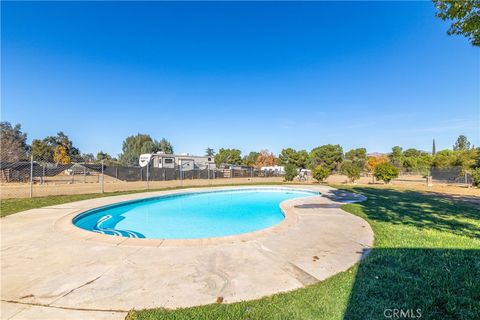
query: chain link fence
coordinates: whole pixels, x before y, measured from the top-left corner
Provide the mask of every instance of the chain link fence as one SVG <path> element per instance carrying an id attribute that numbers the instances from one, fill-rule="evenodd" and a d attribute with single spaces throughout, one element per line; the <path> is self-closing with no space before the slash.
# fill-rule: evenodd
<path id="1" fill-rule="evenodd" d="M 238 184 L 261 182 L 279 182 L 283 180 L 283 176 L 276 171 L 264 171 L 249 167 L 235 167 L 228 169 L 207 168 L 201 169 L 184 170 L 180 167 L 172 168 L 155 168 L 151 164 L 145 167 L 108 165 L 104 161 L 92 163 L 79 163 L 61 164 L 44 161 L 35 161 L 32 157 L 30 161 L 6 162 L 0 162 L 1 199 L 77 194 L 111 192 L 122 191 L 145 190 L 186 186 Z"/>
<path id="2" fill-rule="evenodd" d="M 113 165 L 110 161 L 80 162 L 62 164 L 30 158 L 30 161 L 0 162 L 1 199 L 80 194 L 130 191 L 195 186 L 237 184 L 279 182 L 283 181 L 283 175 L 276 171 L 261 170 L 250 167 L 231 166 L 226 168 L 194 167 L 189 170 L 183 170 L 178 166 L 171 168 L 157 168 L 151 163 L 145 167 Z M 394 180 L 394 183 L 424 185 L 444 184 L 462 186 L 470 186 L 473 182 L 472 176 L 460 167 L 450 167 L 448 168 L 432 168 L 418 172 L 407 170 L 402 171 L 400 177 Z M 337 174 L 328 179 L 329 183 L 342 183 L 348 179 Z M 357 183 L 370 183 L 375 182 L 372 176 L 364 175 Z M 310 178 L 304 181 L 297 180 L 293 182 L 309 182 L 314 181 Z"/>

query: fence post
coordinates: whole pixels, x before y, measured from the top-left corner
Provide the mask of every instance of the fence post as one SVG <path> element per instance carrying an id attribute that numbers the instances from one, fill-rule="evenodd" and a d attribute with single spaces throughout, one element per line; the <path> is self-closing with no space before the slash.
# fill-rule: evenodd
<path id="1" fill-rule="evenodd" d="M 33 155 L 31 155 L 30 170 L 30 188 L 29 197 L 32 198 L 33 196 Z"/>
<path id="2" fill-rule="evenodd" d="M 146 167 L 146 174 L 147 186 L 147 190 L 149 190 L 149 162 Z"/>
<path id="3" fill-rule="evenodd" d="M 101 160 L 101 193 L 104 193 L 104 160 Z"/>
<path id="4" fill-rule="evenodd" d="M 431 187 L 433 186 L 432 177 L 431 175 L 428 175 L 426 179 L 427 179 L 427 187 Z"/>

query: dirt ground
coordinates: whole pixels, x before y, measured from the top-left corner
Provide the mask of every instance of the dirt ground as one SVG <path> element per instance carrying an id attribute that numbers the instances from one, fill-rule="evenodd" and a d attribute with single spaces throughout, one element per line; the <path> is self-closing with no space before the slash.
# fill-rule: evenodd
<path id="1" fill-rule="evenodd" d="M 424 192 L 433 195 L 445 197 L 476 204 L 480 204 L 480 189 L 463 184 L 454 184 L 436 183 L 434 182 L 432 186 L 427 186 L 426 179 L 419 175 L 418 176 L 412 175 L 402 176 L 394 180 L 389 184 L 384 184 L 383 182 L 373 181 L 372 177 L 363 177 L 353 185 L 363 185 L 372 187 L 385 188 L 391 188 L 401 190 L 412 190 Z M 328 184 L 339 185 L 352 185 L 352 184 L 348 182 L 348 177 L 341 175 L 332 175 L 327 180 Z"/>
<path id="2" fill-rule="evenodd" d="M 371 177 L 363 177 L 354 185 L 363 185 L 382 188 L 393 188 L 403 190 L 414 190 L 427 192 L 443 196 L 453 197 L 460 200 L 465 200 L 471 202 L 480 203 L 480 189 L 458 184 L 456 185 L 435 183 L 430 187 L 426 185 L 426 180 L 421 176 L 408 175 L 410 176 L 402 176 L 386 185 L 382 182 L 374 182 Z M 127 191 L 167 188 L 185 186 L 201 186 L 208 185 L 262 183 L 282 182 L 283 178 L 279 177 L 267 178 L 262 177 L 250 178 L 216 179 L 173 180 L 171 181 L 150 181 L 147 185 L 147 181 L 130 182 L 120 181 L 105 175 L 104 192 Z M 80 194 L 97 193 L 101 192 L 101 178 L 98 176 L 75 176 L 75 177 L 59 175 L 46 181 L 42 184 L 37 180 L 32 188 L 33 197 Z M 0 195 L 2 199 L 13 198 L 27 198 L 30 194 L 30 187 L 29 183 L 3 183 L 0 187 Z M 327 179 L 327 183 L 335 185 L 340 185 L 344 184 L 349 185 L 347 177 L 342 175 L 332 175 Z M 314 181 L 308 181 L 306 182 L 300 182 L 307 184 L 314 183 Z"/>
<path id="3" fill-rule="evenodd" d="M 267 178 L 257 178 L 209 179 L 180 180 L 162 181 L 149 181 L 127 182 L 105 177 L 104 192 L 132 191 L 137 190 L 156 189 L 178 187 L 232 184 L 265 183 L 282 182 L 283 178 L 279 177 Z M 50 181 L 43 184 L 35 183 L 32 188 L 32 192 L 34 197 L 96 193 L 100 193 L 102 190 L 101 184 L 96 178 L 92 178 L 86 182 L 75 181 L 74 183 L 64 180 Z M 27 198 L 30 194 L 30 185 L 27 183 L 5 183 L 0 186 L 1 193 L 1 199 L 16 198 Z"/>

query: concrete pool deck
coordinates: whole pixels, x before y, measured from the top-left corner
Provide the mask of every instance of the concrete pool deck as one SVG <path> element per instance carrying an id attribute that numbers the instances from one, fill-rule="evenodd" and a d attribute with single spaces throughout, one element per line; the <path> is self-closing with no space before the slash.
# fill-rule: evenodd
<path id="1" fill-rule="evenodd" d="M 75 215 L 88 209 L 117 202 L 157 195 L 214 189 L 237 189 L 241 187 L 206 188 L 144 193 L 93 199 L 25 211 L 1 219 L 1 319 L 123 319 L 129 310 L 158 307 L 175 308 L 214 303 L 222 296 L 224 303 L 258 298 L 303 287 L 325 279 L 354 265 L 373 244 L 373 232 L 367 222 L 340 209 L 341 201 L 362 198 L 325 186 L 303 186 L 290 187 L 320 191 L 323 196 L 294 199 L 282 203 L 287 222 L 281 226 L 243 236 L 192 241 L 143 239 L 143 243 L 120 237 L 98 235 L 66 224 Z"/>

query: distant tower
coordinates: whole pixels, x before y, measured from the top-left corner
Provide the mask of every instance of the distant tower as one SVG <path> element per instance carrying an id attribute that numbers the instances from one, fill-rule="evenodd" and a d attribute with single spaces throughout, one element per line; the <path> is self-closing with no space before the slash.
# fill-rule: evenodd
<path id="1" fill-rule="evenodd" d="M 436 150 L 435 139 L 433 139 L 432 151 L 432 155 L 435 155 L 436 154 Z"/>

